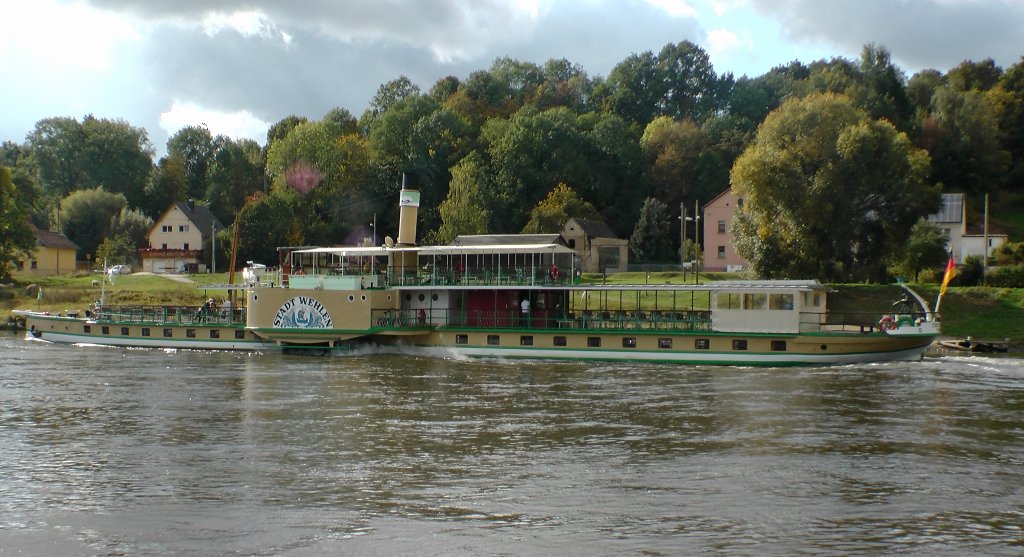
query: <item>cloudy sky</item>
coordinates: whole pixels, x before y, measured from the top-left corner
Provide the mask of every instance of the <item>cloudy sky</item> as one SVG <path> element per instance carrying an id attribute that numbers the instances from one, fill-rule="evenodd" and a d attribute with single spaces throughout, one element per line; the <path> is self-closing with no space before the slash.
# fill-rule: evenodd
<path id="1" fill-rule="evenodd" d="M 863 44 L 871 42 L 887 47 L 907 76 L 927 67 L 945 71 L 962 61 L 992 58 L 1004 69 L 1024 56 L 1024 0 L 0 0 L 0 58 L 4 72 L 0 93 L 0 141 L 22 142 L 37 120 L 55 116 L 120 118 L 147 130 L 158 153 L 162 153 L 168 136 L 186 125 L 206 125 L 212 132 L 264 141 L 267 126 L 291 114 L 317 119 L 334 107 L 344 107 L 359 117 L 380 84 L 405 74 L 425 92 L 444 75 L 464 78 L 502 55 L 540 64 L 551 58 L 566 58 L 593 76 L 607 76 L 613 66 L 632 53 L 657 52 L 667 43 L 689 40 L 707 49 L 718 73 L 759 76 L 774 66 L 797 59 L 805 62 L 837 56 L 856 59 Z"/>

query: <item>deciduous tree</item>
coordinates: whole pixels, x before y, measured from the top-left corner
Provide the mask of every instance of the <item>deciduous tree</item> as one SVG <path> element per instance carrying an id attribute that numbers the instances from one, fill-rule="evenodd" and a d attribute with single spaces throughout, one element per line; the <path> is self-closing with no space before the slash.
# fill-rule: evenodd
<path id="1" fill-rule="evenodd" d="M 10 282 L 13 268 L 13 262 L 25 258 L 35 246 L 35 238 L 29 225 L 28 214 L 26 208 L 20 200 L 8 167 L 0 166 L 0 279 L 4 282 Z"/>
<path id="2" fill-rule="evenodd" d="M 927 185 L 928 154 L 912 146 L 906 136 L 885 120 L 873 120 L 843 95 L 815 94 L 786 102 L 764 121 L 753 144 L 737 161 L 731 172 L 732 189 L 746 201 L 734 220 L 733 231 L 739 253 L 750 262 L 759 275 L 768 278 L 816 278 L 828 280 L 879 278 L 885 258 L 903 246 L 915 222 L 938 208 L 939 190 Z"/>

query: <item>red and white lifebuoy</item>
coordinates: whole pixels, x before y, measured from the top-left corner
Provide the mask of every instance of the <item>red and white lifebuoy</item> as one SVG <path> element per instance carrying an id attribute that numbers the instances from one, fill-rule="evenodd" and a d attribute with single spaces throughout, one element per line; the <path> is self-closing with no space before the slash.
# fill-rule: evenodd
<path id="1" fill-rule="evenodd" d="M 549 270 L 549 276 L 553 281 L 557 281 L 559 277 L 560 273 L 558 266 L 554 264 L 552 264 Z"/>
<path id="2" fill-rule="evenodd" d="M 881 318 L 878 324 L 879 330 L 883 331 L 896 329 L 896 322 L 892 316 L 886 315 Z"/>

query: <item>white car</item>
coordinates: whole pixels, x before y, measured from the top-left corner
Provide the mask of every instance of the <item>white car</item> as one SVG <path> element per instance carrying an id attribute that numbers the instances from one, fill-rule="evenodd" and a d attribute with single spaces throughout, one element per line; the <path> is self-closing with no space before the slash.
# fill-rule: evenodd
<path id="1" fill-rule="evenodd" d="M 124 275 L 131 274 L 133 269 L 128 265 L 116 265 L 109 268 L 108 272 L 113 275 Z"/>

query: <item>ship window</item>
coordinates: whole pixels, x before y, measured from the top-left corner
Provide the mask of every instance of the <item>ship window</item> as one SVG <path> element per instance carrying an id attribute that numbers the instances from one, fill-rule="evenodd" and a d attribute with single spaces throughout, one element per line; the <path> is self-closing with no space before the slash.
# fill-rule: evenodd
<path id="1" fill-rule="evenodd" d="M 763 310 L 767 309 L 767 295 L 760 293 L 749 293 L 744 295 L 744 301 L 743 305 L 744 309 L 753 310 Z"/>
<path id="2" fill-rule="evenodd" d="M 189 338 L 194 338 L 196 337 L 196 333 L 195 329 L 186 329 L 186 337 Z"/>
<path id="3" fill-rule="evenodd" d="M 532 346 L 534 343 L 534 337 L 531 335 L 521 335 L 520 340 L 520 344 L 523 346 Z"/>
<path id="4" fill-rule="evenodd" d="M 367 300 L 367 296 L 364 294 L 362 295 L 361 296 L 361 301 L 365 301 L 364 302 Z"/>
<path id="5" fill-rule="evenodd" d="M 173 333 L 172 329 L 168 328 L 164 328 L 166 329 L 163 329 L 163 335 L 165 338 L 169 338 L 173 337 Z"/>
<path id="6" fill-rule="evenodd" d="M 794 306 L 794 301 L 793 294 L 771 294 L 769 297 L 769 308 L 772 310 L 792 310 Z"/>
<path id="7" fill-rule="evenodd" d="M 433 295 L 432 293 L 431 299 L 434 301 L 438 301 L 439 297 L 438 294 L 434 293 Z"/>
<path id="8" fill-rule="evenodd" d="M 84 333 L 91 333 L 91 326 L 87 325 L 85 325 L 84 328 Z"/>
<path id="9" fill-rule="evenodd" d="M 456 344 L 468 344 L 468 335 L 464 334 L 460 334 L 456 335 Z"/>
<path id="10" fill-rule="evenodd" d="M 718 309 L 729 309 L 731 310 L 740 309 L 741 305 L 740 304 L 741 299 L 740 294 L 736 293 L 721 292 L 716 295 L 716 303 Z"/>
<path id="11" fill-rule="evenodd" d="M 243 330 L 235 330 L 234 335 L 236 340 L 237 339 L 244 339 L 245 337 L 245 331 Z"/>
<path id="12" fill-rule="evenodd" d="M 562 336 L 560 335 L 558 336 L 554 336 L 553 339 L 553 345 L 556 346 L 567 346 L 567 340 L 566 336 Z"/>
<path id="13" fill-rule="evenodd" d="M 587 342 L 588 347 L 600 347 L 601 345 L 601 338 L 599 337 L 588 337 Z"/>
<path id="14" fill-rule="evenodd" d="M 658 345 L 660 349 L 671 349 L 673 346 L 673 338 L 658 338 Z"/>
<path id="15" fill-rule="evenodd" d="M 101 330 L 102 334 L 107 335 L 109 334 L 109 327 L 107 326 L 102 326 Z"/>
<path id="16" fill-rule="evenodd" d="M 743 339 L 734 339 L 732 343 L 733 350 L 747 350 L 747 340 Z"/>
<path id="17" fill-rule="evenodd" d="M 709 339 L 705 338 L 699 338 L 695 340 L 695 344 L 694 342 L 695 349 L 700 350 L 708 350 L 710 347 L 710 343 Z"/>
<path id="18" fill-rule="evenodd" d="M 499 345 L 500 343 L 500 336 L 498 335 L 488 335 L 487 338 L 487 344 L 490 345 Z"/>
<path id="19" fill-rule="evenodd" d="M 355 298 L 354 299 L 354 295 L 350 295 L 349 294 L 348 299 L 349 302 L 353 302 Z"/>
<path id="20" fill-rule="evenodd" d="M 772 340 L 771 343 L 771 351 L 787 351 L 787 345 L 786 341 L 780 340 Z"/>
<path id="21" fill-rule="evenodd" d="M 124 336 L 130 335 L 129 334 L 129 328 L 127 327 L 121 327 L 120 334 Z"/>
<path id="22" fill-rule="evenodd" d="M 622 346 L 625 348 L 636 348 L 636 337 L 622 337 Z"/>
<path id="23" fill-rule="evenodd" d="M 220 330 L 216 329 L 212 329 L 209 331 L 209 335 L 211 339 L 216 339 L 220 338 Z"/>
<path id="24" fill-rule="evenodd" d="M 148 328 L 142 328 L 141 333 L 143 337 L 149 337 L 150 335 L 150 329 Z"/>
<path id="25" fill-rule="evenodd" d="M 422 293 L 418 295 L 418 300 L 421 302 L 425 301 L 425 297 Z"/>

